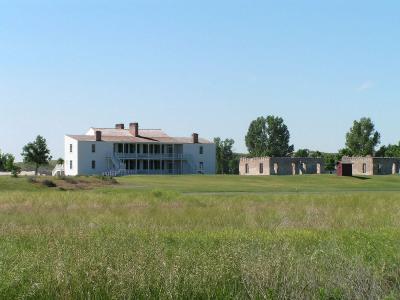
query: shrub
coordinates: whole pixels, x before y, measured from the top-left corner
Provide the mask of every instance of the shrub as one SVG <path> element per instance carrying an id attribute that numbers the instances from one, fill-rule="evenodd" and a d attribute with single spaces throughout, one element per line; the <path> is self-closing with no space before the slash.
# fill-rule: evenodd
<path id="1" fill-rule="evenodd" d="M 98 179 L 103 181 L 106 182 L 113 184 L 118 184 L 118 182 L 114 177 L 110 176 L 98 175 L 99 176 L 95 176 L 95 178 L 99 178 Z"/>
<path id="2" fill-rule="evenodd" d="M 52 188 L 50 187 L 54 187 L 58 186 L 52 181 L 47 179 L 42 181 L 42 185 L 46 186 Z"/>
<path id="3" fill-rule="evenodd" d="M 37 183 L 37 181 L 35 177 L 29 176 L 28 178 L 27 176 L 27 181 L 30 183 Z"/>
<path id="4" fill-rule="evenodd" d="M 68 177 L 64 176 L 63 180 L 68 183 L 73 184 L 78 184 L 78 181 L 71 177 Z"/>
<path id="5" fill-rule="evenodd" d="M 11 177 L 15 178 L 19 177 L 18 176 L 21 172 L 21 168 L 15 165 L 14 165 L 11 171 Z"/>

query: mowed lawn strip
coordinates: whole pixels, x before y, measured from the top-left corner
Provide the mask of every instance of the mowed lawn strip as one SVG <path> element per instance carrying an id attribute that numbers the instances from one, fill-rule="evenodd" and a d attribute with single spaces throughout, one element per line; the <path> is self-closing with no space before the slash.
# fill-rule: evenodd
<path id="1" fill-rule="evenodd" d="M 183 192 L 202 192 L 206 193 L 215 192 L 301 192 L 346 191 L 400 191 L 400 176 L 395 175 L 383 176 L 343 177 L 339 177 L 335 175 L 314 175 L 292 176 L 234 176 L 230 175 L 218 176 L 205 176 L 194 175 L 190 176 L 132 176 L 122 177 L 118 179 L 122 187 L 136 189 L 165 189 Z"/>
<path id="2" fill-rule="evenodd" d="M 245 178 L 230 176 L 137 176 L 118 179 L 119 184 L 102 186 L 89 189 L 65 191 L 30 183 L 25 179 L 0 178 L 0 203 L 0 298 L 136 298 L 247 298 L 294 299 L 315 298 L 319 299 L 396 298 L 400 297 L 400 193 L 394 190 L 400 182 L 397 176 L 375 177 L 366 180 L 351 178 L 339 179 L 333 176 L 263 177 Z M 252 188 L 266 194 L 252 194 Z M 344 190 L 348 189 L 348 193 L 340 193 L 331 189 Z M 332 181 L 333 187 L 325 185 Z"/>

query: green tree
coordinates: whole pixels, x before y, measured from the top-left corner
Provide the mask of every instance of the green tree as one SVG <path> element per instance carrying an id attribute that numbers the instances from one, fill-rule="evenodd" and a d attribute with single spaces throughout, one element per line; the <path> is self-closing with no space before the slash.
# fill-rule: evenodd
<path id="1" fill-rule="evenodd" d="M 325 164 L 325 170 L 329 171 L 331 172 L 335 170 L 336 164 L 338 160 L 337 161 L 337 156 L 336 154 L 326 153 L 323 156 Z"/>
<path id="2" fill-rule="evenodd" d="M 294 153 L 294 157 L 301 157 L 305 158 L 310 156 L 310 151 L 307 149 L 299 149 Z"/>
<path id="3" fill-rule="evenodd" d="M 344 156 L 349 156 L 347 157 L 353 156 L 353 152 L 350 149 L 346 148 L 342 148 L 344 149 L 340 149 L 337 155 L 337 159 L 340 160 Z"/>
<path id="4" fill-rule="evenodd" d="M 246 137 L 245 136 L 246 145 L 251 156 L 265 156 L 280 157 L 289 156 L 294 150 L 294 145 L 289 145 L 290 135 L 289 131 L 282 118 L 273 116 L 267 116 L 266 118 L 260 117 L 251 122 Z"/>
<path id="5" fill-rule="evenodd" d="M 50 161 L 51 160 L 50 151 L 47 146 L 46 139 L 39 135 L 38 135 L 34 141 L 30 143 L 29 143 L 23 147 L 23 151 L 21 154 L 25 163 L 31 163 L 35 164 L 35 175 L 37 175 L 39 167 L 39 166 L 43 165 L 47 165 Z"/>
<path id="6" fill-rule="evenodd" d="M 1 152 L 0 150 L 0 171 L 4 171 L 4 156 Z"/>
<path id="7" fill-rule="evenodd" d="M 6 153 L 2 154 L 0 150 L 0 171 L 5 171 L 10 172 L 14 169 L 15 165 L 15 158 L 12 154 Z"/>
<path id="8" fill-rule="evenodd" d="M 222 139 L 218 137 L 213 139 L 216 146 L 217 169 L 217 173 L 220 174 L 232 174 L 234 167 L 235 169 L 234 162 L 234 154 L 232 148 L 233 148 L 234 140 L 232 139 L 228 139 L 222 140 Z"/>
<path id="9" fill-rule="evenodd" d="M 388 146 L 383 146 L 376 152 L 375 156 L 380 157 L 400 157 L 400 141 L 398 145 L 393 145 L 389 144 Z"/>
<path id="10" fill-rule="evenodd" d="M 64 159 L 62 158 L 58 158 L 56 162 L 57 165 L 63 165 L 64 163 Z"/>
<path id="11" fill-rule="evenodd" d="M 8 153 L 3 156 L 4 171 L 10 172 L 14 169 L 15 165 L 15 157 L 11 154 Z"/>
<path id="12" fill-rule="evenodd" d="M 241 154 L 234 153 L 232 159 L 229 160 L 228 164 L 229 174 L 239 174 L 239 167 Z"/>
<path id="13" fill-rule="evenodd" d="M 362 118 L 358 121 L 354 121 L 351 129 L 346 135 L 346 146 L 354 156 L 361 156 L 374 155 L 375 148 L 380 142 L 380 134 L 376 131 L 373 123 L 370 118 Z"/>
<path id="14" fill-rule="evenodd" d="M 315 151 L 310 151 L 310 152 L 309 156 L 313 158 L 319 158 L 323 157 L 323 153 L 317 150 Z"/>

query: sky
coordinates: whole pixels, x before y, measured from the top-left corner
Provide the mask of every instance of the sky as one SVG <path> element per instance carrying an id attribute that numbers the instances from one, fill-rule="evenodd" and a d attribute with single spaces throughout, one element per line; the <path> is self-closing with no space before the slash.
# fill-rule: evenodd
<path id="1" fill-rule="evenodd" d="M 400 111 L 400 1 L 265 1 L 215 1 L 156 1 L 48 0 L 14 1 L 0 0 L 0 150 L 14 154 L 19 161 L 22 146 L 40 134 L 46 138 L 54 158 L 63 157 L 63 139 L 65 134 L 82 134 L 90 127 L 113 127 L 115 123 L 139 122 L 141 128 L 162 128 L 172 136 L 190 136 L 193 131 L 205 138 L 221 137 L 235 139 L 235 151 L 246 152 L 244 138 L 251 121 L 260 116 L 274 115 L 282 117 L 290 130 L 291 140 L 296 149 L 303 148 L 333 152 L 344 146 L 346 133 L 354 120 L 364 116 L 371 117 L 382 136 L 382 144 L 397 143 L 400 139 L 399 121 Z"/>

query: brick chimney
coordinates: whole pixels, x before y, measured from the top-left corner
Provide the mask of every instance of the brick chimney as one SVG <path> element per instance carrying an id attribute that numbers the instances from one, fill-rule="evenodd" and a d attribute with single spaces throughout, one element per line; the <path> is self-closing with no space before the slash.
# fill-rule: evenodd
<path id="1" fill-rule="evenodd" d="M 102 132 L 101 131 L 97 131 L 95 132 L 96 140 L 97 141 L 101 141 L 102 139 Z"/>
<path id="2" fill-rule="evenodd" d="M 124 129 L 124 124 L 122 123 L 117 124 L 115 125 L 115 129 Z"/>
<path id="3" fill-rule="evenodd" d="M 199 143 L 199 135 L 196 133 L 193 133 L 192 135 L 194 145 L 195 144 Z"/>
<path id="4" fill-rule="evenodd" d="M 139 124 L 137 123 L 130 123 L 129 126 L 129 130 L 132 135 L 136 137 L 140 136 L 139 135 Z"/>

